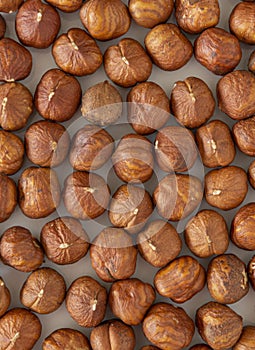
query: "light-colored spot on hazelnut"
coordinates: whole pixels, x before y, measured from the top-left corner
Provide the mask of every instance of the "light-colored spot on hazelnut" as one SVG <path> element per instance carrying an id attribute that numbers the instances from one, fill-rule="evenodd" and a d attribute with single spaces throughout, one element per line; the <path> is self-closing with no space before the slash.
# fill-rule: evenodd
<path id="1" fill-rule="evenodd" d="M 179 320 L 177 318 L 173 317 L 172 318 L 175 323 L 179 324 Z"/>
<path id="2" fill-rule="evenodd" d="M 38 294 L 38 298 L 42 298 L 44 293 L 44 291 L 42 288 Z"/>
<path id="3" fill-rule="evenodd" d="M 248 280 L 247 275 L 245 269 L 242 273 L 243 278 L 241 282 L 241 288 L 245 290 L 247 287 Z"/>
<path id="4" fill-rule="evenodd" d="M 58 142 L 55 141 L 51 142 L 51 147 L 54 152 L 57 148 L 57 143 Z"/>
<path id="5" fill-rule="evenodd" d="M 155 246 L 154 246 L 150 240 L 148 242 L 149 247 L 154 251 L 156 251 L 157 250 Z"/>
<path id="6" fill-rule="evenodd" d="M 139 211 L 138 208 L 136 208 L 133 213 L 135 214 L 133 215 L 137 215 Z"/>
<path id="7" fill-rule="evenodd" d="M 216 152 L 217 146 L 216 142 L 212 139 L 213 140 L 208 140 L 207 143 L 208 145 L 209 143 L 212 149 L 214 154 Z"/>
<path id="8" fill-rule="evenodd" d="M 14 82 L 16 80 L 12 78 L 10 79 L 6 78 L 6 80 L 5 78 L 6 82 Z"/>
<path id="9" fill-rule="evenodd" d="M 11 339 L 9 344 L 7 348 L 6 349 L 6 350 L 10 350 L 14 348 L 13 347 L 17 340 L 20 336 L 20 334 L 21 333 L 17 332 L 12 339 Z"/>
<path id="10" fill-rule="evenodd" d="M 48 101 L 51 101 L 53 97 L 55 94 L 55 92 L 54 91 L 50 92 L 50 93 L 48 97 Z"/>
<path id="11" fill-rule="evenodd" d="M 255 263 L 251 263 L 250 267 L 251 267 L 252 270 L 255 270 Z"/>
<path id="12" fill-rule="evenodd" d="M 36 248 L 40 248 L 39 244 L 35 241 L 37 240 L 33 240 L 33 244 Z"/>
<path id="13" fill-rule="evenodd" d="M 122 57 L 123 62 L 127 65 L 129 65 L 129 62 L 125 56 Z"/>
<path id="14" fill-rule="evenodd" d="M 156 140 L 155 145 L 155 150 L 159 149 L 158 148 L 158 140 Z"/>
<path id="15" fill-rule="evenodd" d="M 212 242 L 209 236 L 207 235 L 206 234 L 206 239 L 209 246 L 210 244 L 211 246 Z"/>
<path id="16" fill-rule="evenodd" d="M 184 81 L 188 89 L 190 97 L 191 97 L 192 102 L 195 102 L 196 100 L 196 98 L 195 97 L 191 86 L 187 80 Z"/>
<path id="17" fill-rule="evenodd" d="M 92 311 L 96 311 L 98 299 L 97 301 L 96 297 L 93 301 L 92 306 Z"/>
<path id="18" fill-rule="evenodd" d="M 74 41 L 71 40 L 71 44 L 76 51 L 80 50 L 79 49 L 79 48 Z"/>
<path id="19" fill-rule="evenodd" d="M 4 285 L 4 283 L 2 279 L 0 279 L 0 287 L 3 287 Z"/>
<path id="20" fill-rule="evenodd" d="M 37 20 L 36 18 L 37 22 L 40 22 L 42 19 L 42 11 L 40 8 L 37 14 Z"/>
<path id="21" fill-rule="evenodd" d="M 84 191 L 92 194 L 97 190 L 95 188 L 87 187 L 83 187 Z"/>
<path id="22" fill-rule="evenodd" d="M 4 97 L 2 101 L 2 105 L 1 103 L 2 107 L 2 111 L 1 116 L 3 116 L 5 112 L 7 103 L 8 102 L 8 98 L 6 97 Z"/>
<path id="23" fill-rule="evenodd" d="M 63 243 L 59 245 L 60 250 L 61 249 L 65 249 L 69 247 L 69 244 L 67 243 Z"/>
<path id="24" fill-rule="evenodd" d="M 213 189 L 212 195 L 216 196 L 221 194 L 223 192 L 220 190 L 215 189 L 214 191 Z"/>

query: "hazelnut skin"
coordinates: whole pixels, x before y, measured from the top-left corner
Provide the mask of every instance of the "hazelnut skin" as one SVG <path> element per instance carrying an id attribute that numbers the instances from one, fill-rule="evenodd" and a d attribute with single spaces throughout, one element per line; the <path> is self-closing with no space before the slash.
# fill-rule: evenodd
<path id="1" fill-rule="evenodd" d="M 90 350 L 91 350 L 89 342 L 87 337 L 83 334 L 77 330 L 72 329 L 68 328 L 60 328 L 62 329 L 58 329 L 51 333 L 48 337 L 44 339 L 42 346 L 42 350 L 61 350 L 65 348 L 75 349 Z"/>
<path id="2" fill-rule="evenodd" d="M 254 340 L 255 338 L 255 327 L 253 326 L 245 326 L 243 329 L 242 333 L 240 338 L 233 348 L 233 350 L 254 350 L 255 348 Z"/>
<path id="3" fill-rule="evenodd" d="M 14 180 L 5 175 L 0 173 L 0 196 L 1 200 L 0 211 L 0 223 L 6 221 L 11 215 L 14 211 L 17 204 L 17 189 Z"/>
<path id="4" fill-rule="evenodd" d="M 241 120 L 239 121 L 235 124 L 234 125 L 232 129 L 235 142 L 239 149 L 245 154 L 249 156 L 255 156 L 255 144 L 254 140 L 255 136 L 255 117 L 252 117 L 245 120 Z"/>
<path id="5" fill-rule="evenodd" d="M 11 302 L 11 297 L 10 292 L 2 278 L 0 276 L 0 317 L 1 317 L 5 314 L 9 307 Z"/>
<path id="6" fill-rule="evenodd" d="M 24 1 L 25 0 L 0 0 L 0 12 L 11 13 L 17 11 L 18 9 Z"/>
<path id="7" fill-rule="evenodd" d="M 235 245 L 242 249 L 251 250 L 255 250 L 255 234 L 254 225 L 255 207 L 255 203 L 248 203 L 240 208 L 236 213 L 232 221 L 231 228 L 231 239 Z"/>
<path id="8" fill-rule="evenodd" d="M 6 23 L 4 18 L 0 15 L 0 39 L 2 39 L 4 37 L 6 29 Z"/>
<path id="9" fill-rule="evenodd" d="M 229 19 L 229 23 L 230 31 L 241 41 L 247 44 L 255 44 L 255 31 L 254 27 L 255 15 L 255 3 L 251 2 L 239 2 L 233 9 L 230 15 Z"/>
<path id="10" fill-rule="evenodd" d="M 83 0 L 46 0 L 48 3 L 56 7 L 62 11 L 67 13 L 74 12 L 80 8 L 82 6 Z"/>
<path id="11" fill-rule="evenodd" d="M 21 167 L 23 162 L 24 156 L 24 152 L 25 152 L 23 143 L 19 137 L 12 133 L 1 130 L 0 133 L 0 172 L 7 175 L 11 175 L 17 172 Z"/>

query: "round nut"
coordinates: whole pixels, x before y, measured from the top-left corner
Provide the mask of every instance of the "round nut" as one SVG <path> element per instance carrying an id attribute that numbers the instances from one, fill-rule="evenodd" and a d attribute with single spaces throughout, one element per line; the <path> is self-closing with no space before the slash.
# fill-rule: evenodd
<path id="1" fill-rule="evenodd" d="M 6 29 L 6 23 L 4 17 L 3 18 L 1 14 L 0 17 L 0 39 L 2 39 L 4 37 Z"/>
<path id="2" fill-rule="evenodd" d="M 61 350 L 65 348 L 68 349 L 73 350 L 78 349 L 87 350 L 91 350 L 90 345 L 87 337 L 83 334 L 77 330 L 72 329 L 68 328 L 60 328 L 62 329 L 58 329 L 51 333 L 48 337 L 44 339 L 42 346 L 42 350 Z"/>
<path id="3" fill-rule="evenodd" d="M 0 196 L 1 200 L 0 209 L 0 223 L 6 221 L 11 215 L 14 211 L 17 204 L 17 190 L 16 185 L 13 179 L 10 178 L 5 175 L 0 173 Z"/>
<path id="4" fill-rule="evenodd" d="M 253 326 L 247 326 L 245 327 L 244 327 L 240 338 L 233 348 L 233 350 L 254 350 L 255 348 L 254 340 L 255 338 L 255 327 Z"/>
<path id="5" fill-rule="evenodd" d="M 254 140 L 255 136 L 255 117 L 252 117 L 245 120 L 241 120 L 234 124 L 232 131 L 233 131 L 233 136 L 236 144 L 241 151 L 247 155 L 251 156 L 255 156 L 255 144 Z"/>
<path id="6" fill-rule="evenodd" d="M 23 2 L 25 0 L 0 0 L 0 12 L 11 13 L 16 11 L 20 6 Z"/>
<path id="7" fill-rule="evenodd" d="M 46 0 L 47 2 L 61 10 L 61 11 L 69 13 L 71 12 L 75 12 L 77 10 L 82 6 L 83 0 Z"/>
<path id="8" fill-rule="evenodd" d="M 229 26 L 232 33 L 241 41 L 248 44 L 255 44 L 255 31 L 254 27 L 255 15 L 255 3 L 249 2 L 239 2 L 233 9 L 230 15 L 229 20 Z"/>
<path id="9" fill-rule="evenodd" d="M 0 276 L 0 317 L 2 317 L 6 312 L 10 305 L 11 301 L 11 297 L 10 292 L 2 278 Z"/>
<path id="10" fill-rule="evenodd" d="M 21 167 L 23 163 L 24 155 L 24 147 L 23 143 L 19 137 L 12 133 L 0 130 L 0 172 L 7 175 L 11 175 L 17 172 Z"/>
<path id="11" fill-rule="evenodd" d="M 255 232 L 254 228 L 255 210 L 255 203 L 249 203 L 239 209 L 235 215 L 232 221 L 231 230 L 231 239 L 235 245 L 242 249 L 251 250 L 255 250 Z"/>
<path id="12" fill-rule="evenodd" d="M 255 256 L 253 256 L 249 262 L 247 270 L 248 272 L 248 277 L 250 282 L 253 289 L 255 290 Z"/>

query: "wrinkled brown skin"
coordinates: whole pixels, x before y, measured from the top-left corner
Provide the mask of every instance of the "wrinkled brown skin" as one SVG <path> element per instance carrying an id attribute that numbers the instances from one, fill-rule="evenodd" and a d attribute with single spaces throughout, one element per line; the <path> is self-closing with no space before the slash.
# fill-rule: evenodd
<path id="1" fill-rule="evenodd" d="M 170 304 L 161 302 L 153 305 L 145 317 L 142 327 L 145 335 L 151 343 L 159 347 L 160 349 L 179 350 L 188 346 L 192 340 L 195 330 L 194 324 L 192 320 L 182 308 L 176 307 Z"/>
<path id="2" fill-rule="evenodd" d="M 253 189 L 255 189 L 255 161 L 251 162 L 251 163 L 248 169 L 248 176 L 249 182 Z"/>
<path id="3" fill-rule="evenodd" d="M 231 239 L 235 245 L 242 249 L 251 250 L 255 250 L 255 232 L 254 228 L 255 212 L 255 203 L 249 203 L 240 208 L 233 218 L 231 228 Z"/>
<path id="4" fill-rule="evenodd" d="M 3 350 L 11 349 L 12 350 L 31 350 L 39 338 L 40 338 L 42 327 L 41 323 L 38 317 L 29 311 L 23 308 L 14 308 L 7 312 L 0 320 L 0 349 Z"/>
<path id="5" fill-rule="evenodd" d="M 205 258 L 215 255 L 223 254 L 227 250 L 229 243 L 229 239 L 228 228 L 224 217 L 217 212 L 213 210 L 202 210 L 191 219 L 190 219 L 185 228 L 184 235 L 186 244 L 193 254 L 201 258 Z"/>
<path id="6" fill-rule="evenodd" d="M 3 18 L 0 14 L 0 39 L 2 39 L 4 37 L 6 29 L 6 23 L 4 17 Z"/>
<path id="7" fill-rule="evenodd" d="M 137 24 L 146 28 L 152 28 L 157 25 L 161 23 L 166 22 L 171 15 L 174 7 L 174 0 L 147 0 L 143 1 L 135 0 L 129 0 L 129 11 L 133 19 Z"/>
<path id="8" fill-rule="evenodd" d="M 0 247 L 0 253 L 3 263 L 23 272 L 30 272 L 40 267 L 43 262 L 44 258 L 43 251 L 38 242 L 36 238 L 32 236 L 31 232 L 27 229 L 23 227 L 17 226 L 13 226 L 5 231 L 1 236 Z"/>
<path id="9" fill-rule="evenodd" d="M 14 180 L 6 176 L 7 175 L 0 174 L 0 199 L 1 197 L 0 206 L 0 223 L 6 221 L 11 215 L 14 211 L 17 204 L 17 189 Z"/>
<path id="10" fill-rule="evenodd" d="M 210 346 L 215 350 L 225 350 L 230 348 L 235 345 L 239 338 L 241 334 L 242 330 L 242 317 L 240 316 L 229 307 L 225 305 L 220 304 L 216 302 L 210 302 L 198 308 L 196 315 L 196 324 L 199 332 L 203 340 Z"/>
<path id="11" fill-rule="evenodd" d="M 77 28 L 71 28 L 68 32 L 61 35 L 56 39 L 52 47 L 52 53 L 56 63 L 62 70 L 70 74 L 79 76 L 83 76 L 88 75 L 93 73 L 101 66 L 103 59 L 100 49 L 94 39 L 87 34 L 84 30 Z"/>
<path id="12" fill-rule="evenodd" d="M 151 74 L 152 70 L 152 63 L 149 57 L 142 46 L 139 42 L 131 38 L 123 38 L 117 45 L 109 46 L 104 55 L 104 68 L 107 75 L 114 83 L 123 87 L 130 87 L 136 84 L 147 80 Z"/>
<path id="13" fill-rule="evenodd" d="M 250 55 L 248 65 L 248 69 L 252 72 L 254 73 L 255 71 L 255 51 L 253 51 Z"/>
<path id="14" fill-rule="evenodd" d="M 255 136 L 255 117 L 252 117 L 245 120 L 238 121 L 233 127 L 232 132 L 233 130 L 233 136 L 236 144 L 241 151 L 245 154 L 251 156 L 255 157 L 255 140 L 254 142 Z"/>
<path id="15" fill-rule="evenodd" d="M 207 345 L 203 344 L 197 344 L 199 345 L 195 345 L 188 350 L 212 350 L 212 348 Z"/>
<path id="16" fill-rule="evenodd" d="M 243 70 L 237 70 L 226 75 L 219 80 L 217 84 L 217 89 L 218 105 L 220 110 L 225 113 L 231 118 L 237 120 L 245 119 L 251 116 L 255 113 L 255 76 L 250 72 Z"/>
<path id="17" fill-rule="evenodd" d="M 83 0 L 64 0 L 66 1 L 60 0 L 46 0 L 48 3 L 56 7 L 62 11 L 67 13 L 74 12 L 80 8 L 82 6 Z"/>
<path id="18" fill-rule="evenodd" d="M 233 348 L 233 350 L 255 350 L 255 327 L 253 326 L 245 326 L 243 329 L 242 333 L 240 338 Z"/>
<path id="19" fill-rule="evenodd" d="M 149 180 L 153 174 L 153 170 L 154 160 L 152 150 L 152 145 L 150 141 L 143 136 L 135 134 L 128 134 L 121 138 L 115 151 L 112 156 L 112 161 L 116 175 L 123 181 L 126 182 L 136 183 L 145 182 Z"/>
<path id="20" fill-rule="evenodd" d="M 194 54 L 199 63 L 206 67 L 210 71 L 217 75 L 223 75 L 232 71 L 239 63 L 241 59 L 242 55 L 241 47 L 237 38 L 233 35 L 221 28 L 209 28 L 204 31 L 195 41 L 194 46 Z"/>
<path id="21" fill-rule="evenodd" d="M 203 163 L 206 166 L 212 168 L 229 165 L 234 159 L 236 154 L 235 145 L 232 138 L 231 132 L 227 124 L 219 120 L 214 120 L 196 130 L 196 140 Z"/>
<path id="22" fill-rule="evenodd" d="M 114 315 L 119 318 L 125 323 L 129 325 L 136 325 L 140 324 L 143 320 L 146 313 L 155 300 L 156 296 L 154 289 L 150 284 L 142 282 L 141 280 L 134 278 L 132 279 L 128 279 L 121 281 L 117 281 L 112 284 L 109 294 L 109 305 Z"/>
<path id="23" fill-rule="evenodd" d="M 174 85 L 172 90 L 170 99 L 171 101 L 171 108 L 174 115 L 178 122 L 182 125 L 188 128 L 196 128 L 200 126 L 210 119 L 214 113 L 215 107 L 215 100 L 211 91 L 206 83 L 202 80 L 198 78 L 194 77 L 189 77 L 182 81 L 177 81 Z"/>
<path id="24" fill-rule="evenodd" d="M 69 217 L 60 217 L 49 222 L 44 225 L 41 231 L 40 238 L 41 243 L 44 249 L 46 255 L 48 259 L 57 264 L 61 265 L 72 264 L 78 261 L 86 255 L 90 246 L 89 242 L 89 238 L 86 232 L 79 221 L 73 218 Z"/>
<path id="25" fill-rule="evenodd" d="M 121 229 L 108 227 L 102 230 L 92 243 L 90 250 L 90 255 L 91 263 L 99 278 L 106 282 L 114 282 L 115 280 L 126 279 L 130 277 L 134 274 L 136 268 L 137 254 L 138 253 L 137 249 L 133 244 L 132 239 L 125 231 Z"/>
<path id="26" fill-rule="evenodd" d="M 233 9 L 230 15 L 229 20 L 229 27 L 231 32 L 241 41 L 247 44 L 255 44 L 255 31 L 254 27 L 255 15 L 255 3 L 239 2 Z"/>
<path id="27" fill-rule="evenodd" d="M 144 259 L 150 264 L 155 267 L 162 267 L 174 259 L 178 256 L 181 250 L 182 246 L 182 242 L 175 228 L 170 224 L 162 220 L 157 220 L 149 223 L 147 227 L 142 231 L 138 235 L 137 240 L 137 244 L 139 252 Z"/>
<path id="28" fill-rule="evenodd" d="M 174 24 L 166 23 L 168 24 L 161 24 L 155 27 L 146 35 L 145 40 L 145 44 L 146 48 L 154 63 L 160 68 L 167 71 L 171 71 L 179 69 L 185 65 L 189 61 L 193 54 L 193 48 L 191 42 L 183 35 L 178 27 Z"/>
<path id="29" fill-rule="evenodd" d="M 241 204 L 245 198 L 248 191 L 248 185 L 247 176 L 245 172 L 242 168 L 235 166 L 228 166 L 220 169 L 212 170 L 206 174 L 205 179 L 205 196 L 206 200 L 211 206 L 216 207 L 223 210 L 229 210 L 235 208 Z"/>
<path id="30" fill-rule="evenodd" d="M 218 24 L 220 17 L 220 9 L 218 0 L 175 0 L 175 14 L 177 22 L 181 29 L 182 29 L 188 33 L 197 34 L 210 27 L 214 27 Z"/>
<path id="31" fill-rule="evenodd" d="M 0 173 L 7 175 L 11 175 L 17 172 L 21 167 L 23 163 L 24 156 L 24 152 L 25 152 L 23 143 L 21 139 L 16 135 L 6 131 L 0 130 L 0 160 L 1 158 L 0 167 Z"/>
<path id="32" fill-rule="evenodd" d="M 253 289 L 255 290 L 255 256 L 253 256 L 249 262 L 248 267 L 247 269 L 248 273 L 249 280 Z"/>
<path id="33" fill-rule="evenodd" d="M 77 330 L 72 329 L 68 328 L 60 328 L 62 329 L 58 329 L 51 333 L 48 337 L 44 339 L 42 346 L 42 350 L 63 350 L 61 349 L 70 350 L 80 349 L 85 350 L 91 350 L 91 348 L 87 337 L 83 334 Z"/>
<path id="34" fill-rule="evenodd" d="M 95 280 L 91 277 L 87 276 L 82 276 L 75 280 L 70 286 L 66 296 L 66 308 L 70 315 L 80 326 L 89 328 L 97 326 L 104 318 L 106 310 L 107 300 L 107 293 L 106 289 Z"/>
<path id="35" fill-rule="evenodd" d="M 0 317 L 2 317 L 5 313 L 9 307 L 11 302 L 11 297 L 10 292 L 2 278 L 0 276 Z"/>
<path id="36" fill-rule="evenodd" d="M 23 128 L 26 124 L 33 110 L 33 98 L 31 92 L 22 84 L 12 82 L 14 83 L 5 83 L 0 85 L 0 124 L 3 129 L 9 131 L 14 131 Z"/>
<path id="37" fill-rule="evenodd" d="M 64 203 L 68 212 L 75 218 L 83 220 L 93 219 L 103 214 L 107 208 L 110 198 L 110 190 L 104 179 L 100 176 L 96 174 L 92 173 L 83 172 L 74 172 L 67 177 L 65 181 L 65 186 L 63 195 Z"/>
<path id="38" fill-rule="evenodd" d="M 231 304 L 236 302 L 243 298 L 247 294 L 249 290 L 249 286 L 248 277 L 246 271 L 246 266 L 236 255 L 230 254 L 224 254 L 218 256 L 211 260 L 208 267 L 207 272 L 207 283 L 208 289 L 211 295 L 217 302 L 225 304 Z"/>
<path id="39" fill-rule="evenodd" d="M 90 336 L 90 340 L 93 350 L 119 350 L 117 349 L 134 350 L 135 348 L 135 335 L 133 329 L 129 326 L 118 320 L 110 320 L 101 324 L 93 329 Z"/>
<path id="40" fill-rule="evenodd" d="M 164 90 L 157 84 L 153 82 L 143 82 L 133 87 L 129 92 L 127 98 L 128 106 L 128 120 L 135 132 L 139 134 L 145 135 L 150 134 L 159 129 L 166 123 L 170 116 L 170 111 L 169 100 Z"/>
<path id="41" fill-rule="evenodd" d="M 0 12 L 11 13 L 17 11 L 17 10 L 23 2 L 23 0 L 0 0 Z"/>

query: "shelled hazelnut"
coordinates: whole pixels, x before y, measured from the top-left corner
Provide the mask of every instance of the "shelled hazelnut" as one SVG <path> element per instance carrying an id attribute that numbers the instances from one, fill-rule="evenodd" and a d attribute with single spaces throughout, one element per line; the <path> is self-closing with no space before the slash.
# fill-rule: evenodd
<path id="1" fill-rule="evenodd" d="M 0 276 L 0 317 L 2 317 L 6 312 L 10 305 L 11 301 L 11 297 L 10 292 L 5 283 L 4 281 Z"/>
<path id="2" fill-rule="evenodd" d="M 235 215 L 232 221 L 231 230 L 231 239 L 235 245 L 242 249 L 251 250 L 255 250 L 255 231 L 254 227 L 255 209 L 255 203 L 248 203 L 240 208 Z"/>
<path id="3" fill-rule="evenodd" d="M 233 136 L 236 144 L 241 151 L 245 154 L 251 156 L 255 156 L 255 144 L 254 140 L 255 136 L 255 117 L 252 117 L 245 120 L 241 120 L 234 124 L 233 129 Z"/>
<path id="4" fill-rule="evenodd" d="M 248 44 L 255 44 L 255 31 L 254 27 L 255 15 L 255 3 L 251 2 L 239 2 L 233 9 L 230 15 L 229 20 L 229 26 L 232 33 L 241 41 Z"/>
<path id="5" fill-rule="evenodd" d="M 250 282 L 253 289 L 255 290 L 255 256 L 253 256 L 249 262 L 248 265 L 248 277 Z"/>
<path id="6" fill-rule="evenodd" d="M 255 348 L 254 340 L 255 338 L 255 327 L 253 326 L 245 326 L 243 329 L 241 336 L 238 341 L 233 348 L 233 350 L 254 350 Z"/>
<path id="7" fill-rule="evenodd" d="M 12 133 L 0 130 L 0 172 L 7 175 L 11 175 L 17 172 L 21 167 L 23 163 L 24 155 L 24 147 L 23 143 L 19 137 Z"/>
<path id="8" fill-rule="evenodd" d="M 82 6 L 83 0 L 46 0 L 47 2 L 61 10 L 61 11 L 69 13 L 71 12 L 75 12 L 77 10 Z"/>
<path id="9" fill-rule="evenodd" d="M 11 13 L 16 11 L 24 1 L 25 0 L 0 0 L 0 12 Z"/>
<path id="10" fill-rule="evenodd" d="M 4 37 L 6 29 L 6 23 L 4 18 L 1 14 L 0 16 L 0 39 L 2 39 Z"/>
<path id="11" fill-rule="evenodd" d="M 0 173 L 0 196 L 1 200 L 0 211 L 0 223 L 6 221 L 11 215 L 14 211 L 17 204 L 17 189 L 14 180 L 5 175 Z"/>
<path id="12" fill-rule="evenodd" d="M 248 170 L 248 177 L 250 184 L 254 190 L 255 188 L 255 161 L 254 161 L 250 163 Z"/>
<path id="13" fill-rule="evenodd" d="M 44 339 L 42 346 L 42 350 L 61 350 L 65 348 L 68 349 L 73 350 L 78 349 L 87 350 L 91 350 L 90 345 L 87 337 L 83 334 L 80 331 L 69 328 L 60 328 L 62 329 L 58 329 L 51 333 L 48 337 Z"/>

